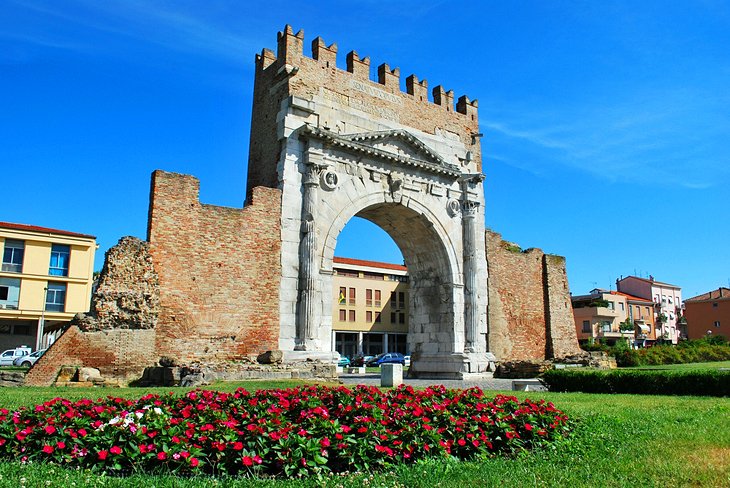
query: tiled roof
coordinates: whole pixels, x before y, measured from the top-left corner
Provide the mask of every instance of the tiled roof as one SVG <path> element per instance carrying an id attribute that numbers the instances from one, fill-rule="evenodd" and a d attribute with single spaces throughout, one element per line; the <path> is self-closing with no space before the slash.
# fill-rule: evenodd
<path id="1" fill-rule="evenodd" d="M 629 278 L 635 279 L 641 281 L 655 285 L 675 288 L 680 289 L 682 288 L 679 286 L 667 283 L 654 280 L 651 280 L 634 276 L 628 276 L 618 281 L 622 281 Z"/>
<path id="2" fill-rule="evenodd" d="M 95 239 L 97 238 L 95 236 L 71 232 L 69 231 L 55 229 L 31 225 L 5 222 L 0 222 L 0 228 L 25 231 L 68 236 Z"/>
<path id="3" fill-rule="evenodd" d="M 615 291 L 610 291 L 611 294 L 623 296 L 632 301 L 637 301 L 649 303 L 654 303 L 652 300 L 644 298 L 638 297 L 621 292 Z"/>
<path id="4" fill-rule="evenodd" d="M 726 299 L 730 298 L 730 288 L 721 287 L 716 290 L 711 291 L 697 296 L 686 299 L 685 302 L 692 301 L 713 300 L 722 299 Z"/>
<path id="5" fill-rule="evenodd" d="M 395 270 L 400 271 L 407 271 L 407 267 L 400 265 L 396 264 L 373 261 L 350 258 L 338 257 L 334 257 L 333 262 L 336 264 L 346 264 L 360 266 L 364 266 L 387 269 Z"/>

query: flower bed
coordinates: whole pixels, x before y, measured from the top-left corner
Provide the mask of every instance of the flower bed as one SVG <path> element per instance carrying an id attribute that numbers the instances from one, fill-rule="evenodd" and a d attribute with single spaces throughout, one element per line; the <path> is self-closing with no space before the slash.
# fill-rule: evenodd
<path id="1" fill-rule="evenodd" d="M 113 473 L 137 471 L 187 474 L 200 473 L 294 476 L 328 472 L 372 470 L 393 463 L 411 462 L 427 457 L 452 456 L 463 459 L 520 451 L 549 443 L 568 432 L 568 418 L 550 403 L 519 402 L 515 397 L 499 395 L 490 400 L 480 389 L 449 390 L 442 386 L 418 391 L 403 386 L 385 393 L 374 387 L 359 386 L 354 388 L 309 386 L 282 390 L 260 390 L 252 393 L 240 388 L 235 393 L 195 390 L 181 396 L 146 395 L 137 400 L 114 398 L 73 401 L 58 398 L 37 406 L 12 412 L 0 409 L 0 459 L 49 462 Z"/>

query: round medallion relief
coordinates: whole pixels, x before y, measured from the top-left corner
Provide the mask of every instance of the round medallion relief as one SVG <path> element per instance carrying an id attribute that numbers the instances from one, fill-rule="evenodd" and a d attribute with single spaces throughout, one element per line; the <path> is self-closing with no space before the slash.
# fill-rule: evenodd
<path id="1" fill-rule="evenodd" d="M 339 182 L 339 178 L 337 174 L 331 169 L 326 169 L 328 170 L 323 171 L 321 175 L 321 183 L 323 187 L 328 190 L 332 190 L 336 188 Z"/>

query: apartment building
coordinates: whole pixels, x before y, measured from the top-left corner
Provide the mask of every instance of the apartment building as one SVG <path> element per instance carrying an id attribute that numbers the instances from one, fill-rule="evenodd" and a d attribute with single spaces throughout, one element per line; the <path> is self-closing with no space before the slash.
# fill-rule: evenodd
<path id="1" fill-rule="evenodd" d="M 685 309 L 685 316 L 687 324 L 688 339 L 696 339 L 708 336 L 723 336 L 730 340 L 730 288 L 721 287 L 716 290 L 711 291 L 695 297 L 689 298 L 684 301 Z"/>
<path id="2" fill-rule="evenodd" d="M 393 352 L 408 353 L 407 341 L 409 309 L 407 267 L 400 265 L 348 258 L 335 257 L 333 264 L 333 308 L 332 313 L 333 327 L 332 348 L 343 356 L 352 357 L 357 354 L 374 355 L 385 352 Z"/>
<path id="3" fill-rule="evenodd" d="M 598 340 L 607 344 L 613 344 L 619 339 L 627 339 L 636 347 L 644 347 L 656 341 L 656 335 L 653 325 L 653 319 L 654 305 L 652 301 L 620 292 L 601 289 L 593 289 L 589 295 L 571 296 L 578 340 L 584 343 L 593 340 Z"/>
<path id="4" fill-rule="evenodd" d="M 25 345 L 37 349 L 46 347 L 52 343 L 75 314 L 89 310 L 92 287 L 96 241 L 94 236 L 23 224 L 0 222 L 0 249 L 2 253 L 2 265 L 0 269 L 0 350 Z"/>
<path id="5" fill-rule="evenodd" d="M 686 337 L 686 332 L 683 331 L 685 321 L 683 317 L 683 310 L 681 290 L 679 286 L 657 281 L 651 276 L 647 279 L 634 276 L 630 276 L 617 279 L 617 290 L 653 302 L 654 310 L 654 332 L 658 341 L 663 341 L 677 344 L 680 337 Z"/>

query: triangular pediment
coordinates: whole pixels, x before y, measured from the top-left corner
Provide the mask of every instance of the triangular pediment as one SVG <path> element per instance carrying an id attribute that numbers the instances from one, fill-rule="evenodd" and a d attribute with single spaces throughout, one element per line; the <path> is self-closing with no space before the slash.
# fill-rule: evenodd
<path id="1" fill-rule="evenodd" d="M 350 134 L 338 134 L 326 129 L 306 125 L 303 132 L 352 151 L 364 153 L 374 157 L 400 163 L 409 166 L 418 167 L 427 171 L 455 176 L 459 176 L 461 172 L 457 166 L 447 162 L 436 152 L 409 132 L 401 129 Z"/>

